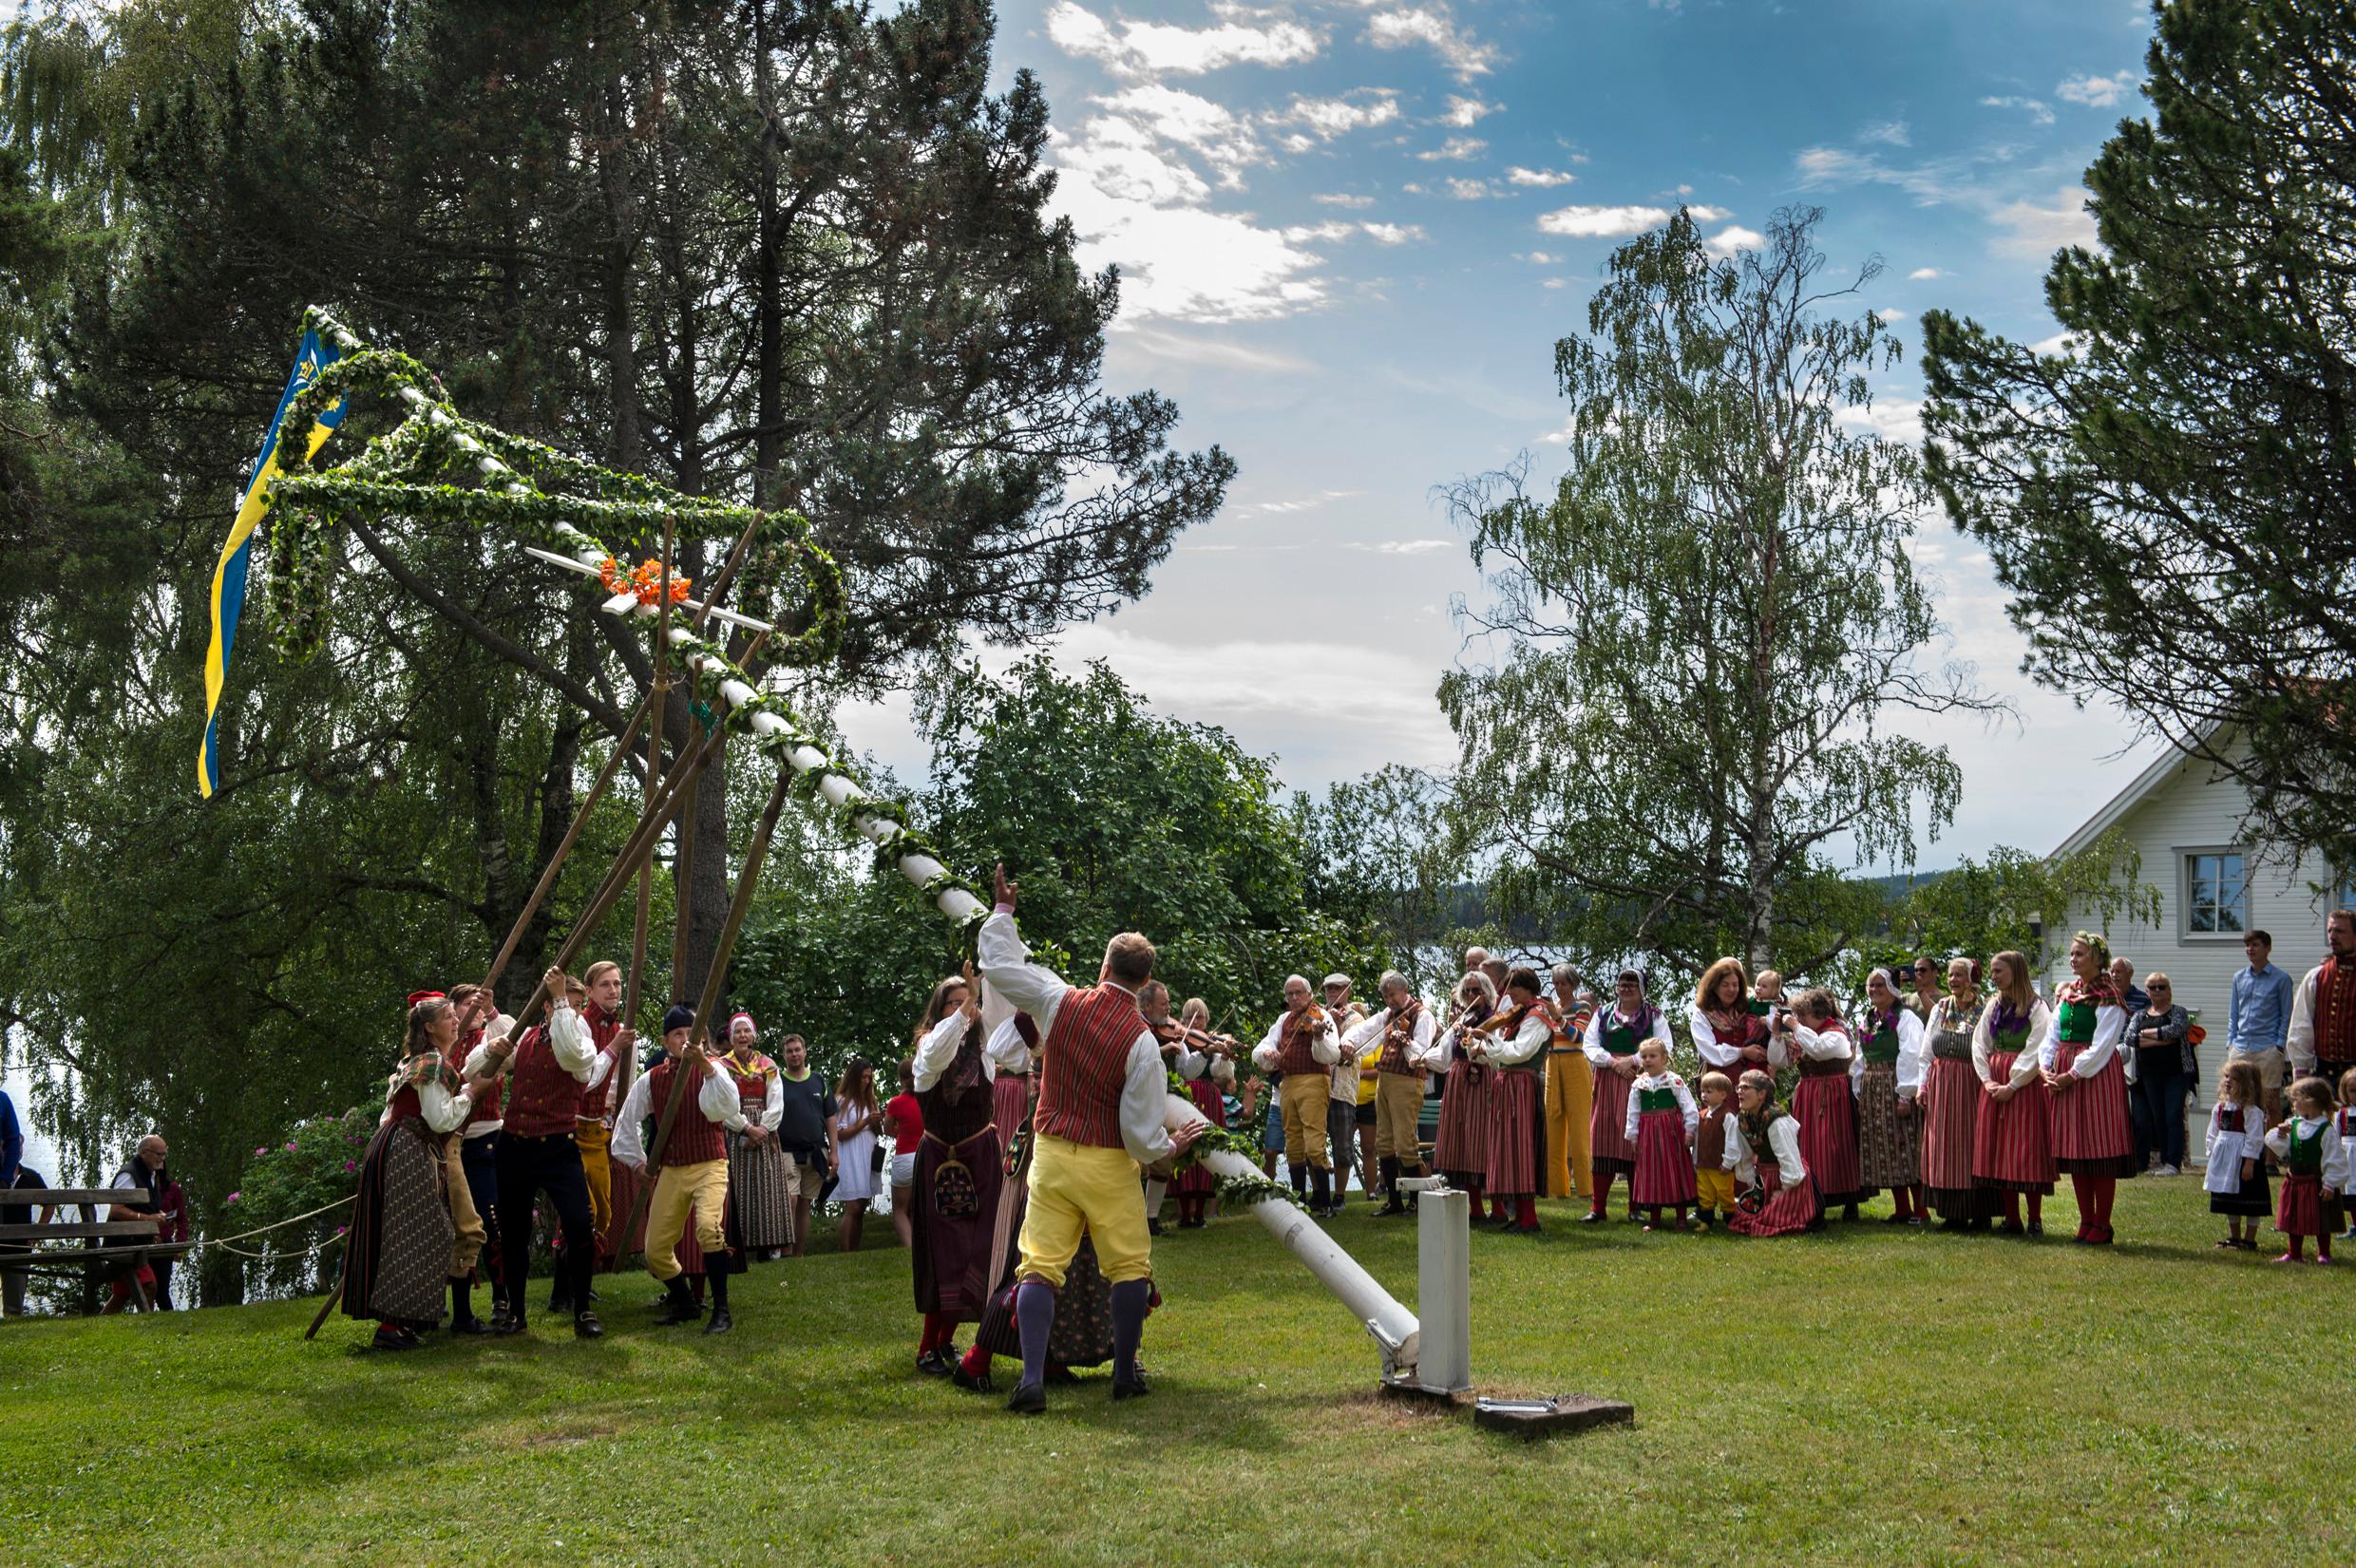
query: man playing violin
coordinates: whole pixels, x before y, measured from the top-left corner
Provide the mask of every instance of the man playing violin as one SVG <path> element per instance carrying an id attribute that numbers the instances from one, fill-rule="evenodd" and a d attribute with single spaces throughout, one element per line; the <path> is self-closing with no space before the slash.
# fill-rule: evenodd
<path id="1" fill-rule="evenodd" d="M 1375 1183 L 1372 1162 L 1357 1160 L 1357 1115 L 1360 1071 L 1358 1054 L 1343 1049 L 1330 1076 L 1326 1128 L 1330 1159 L 1334 1173 L 1330 1214 L 1341 1213 L 1352 1165 L 1357 1162 L 1361 1188 L 1371 1193 Z M 1325 1010 L 1337 1031 L 1345 1033 L 1366 1018 L 1366 1010 L 1351 998 L 1352 983 L 1347 975 L 1335 972 L 1321 982 Z"/>
<path id="2" fill-rule="evenodd" d="M 1437 1031 L 1435 1020 L 1414 992 L 1403 975 L 1394 971 L 1385 973 L 1378 983 L 1385 1008 L 1351 1030 L 1343 1042 L 1344 1052 L 1370 1052 L 1377 1076 L 1377 1140 L 1381 1181 L 1388 1197 L 1378 1215 L 1391 1216 L 1408 1212 L 1397 1186 L 1402 1174 L 1423 1175 L 1419 1138 L 1419 1119 L 1425 1093 L 1426 1067 Z"/>
<path id="3" fill-rule="evenodd" d="M 1316 1003 L 1306 977 L 1294 973 L 1284 982 L 1284 1008 L 1253 1053 L 1253 1062 L 1264 1070 L 1282 1072 L 1279 1092 L 1287 1170 L 1294 1191 L 1307 1199 L 1311 1214 L 1324 1216 L 1332 1205 L 1331 1167 L 1325 1136 L 1330 1073 L 1340 1057 L 1340 1040 L 1327 1012 Z"/>

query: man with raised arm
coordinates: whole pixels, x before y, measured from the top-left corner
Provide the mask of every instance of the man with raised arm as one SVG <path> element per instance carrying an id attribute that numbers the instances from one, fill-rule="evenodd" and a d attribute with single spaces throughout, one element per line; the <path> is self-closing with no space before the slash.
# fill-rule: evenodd
<path id="1" fill-rule="evenodd" d="M 1045 1410 L 1044 1379 L 1057 1293 L 1084 1233 L 1092 1238 L 1111 1293 L 1115 1359 L 1114 1400 L 1138 1397 L 1149 1391 L 1135 1363 L 1150 1296 L 1150 1241 L 1137 1168 L 1168 1160 L 1192 1145 L 1206 1123 L 1194 1121 L 1175 1135 L 1166 1130 L 1167 1079 L 1158 1045 L 1139 1011 L 1136 991 L 1151 977 L 1155 950 L 1139 933 L 1121 933 L 1109 942 L 1097 984 L 1079 988 L 1032 962 L 1013 920 L 1016 887 L 998 867 L 996 875 L 995 910 L 978 935 L 978 968 L 991 986 L 1042 1030 L 1028 1204 L 1020 1237 L 1016 1312 L 1024 1370 L 1006 1407 L 1033 1415 Z"/>

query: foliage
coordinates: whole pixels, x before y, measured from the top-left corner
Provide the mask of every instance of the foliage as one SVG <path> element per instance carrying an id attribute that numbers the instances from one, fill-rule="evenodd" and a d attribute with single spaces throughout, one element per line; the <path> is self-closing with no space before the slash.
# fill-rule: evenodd
<path id="1" fill-rule="evenodd" d="M 2160 9 L 2148 56 L 2150 115 L 2122 121 L 2085 176 L 2099 247 L 2072 246 L 2056 254 L 2046 278 L 2046 303 L 2066 332 L 2065 349 L 2041 353 L 1943 311 L 1925 315 L 1928 473 L 1958 527 L 1985 544 L 2030 647 L 2024 667 L 2045 684 L 2119 705 L 2141 727 L 2246 784 L 2258 831 L 2285 847 L 2314 849 L 2341 869 L 2355 866 L 2356 657 L 2356 496 L 2346 481 L 2356 462 L 2356 331 L 2347 258 L 2356 248 L 2356 137 L 2350 131 L 2346 64 L 2356 48 L 2356 9 L 2287 0 L 2174 0 Z"/>
<path id="2" fill-rule="evenodd" d="M 2085 848 L 2070 855 L 2048 858 L 2007 846 L 1996 846 L 1983 861 L 1966 857 L 1958 865 L 1914 887 L 1903 909 L 1899 926 L 1913 937 L 1911 955 L 1972 955 L 1984 961 L 2000 950 L 2020 951 L 2039 974 L 2066 949 L 2071 918 L 2092 918 L 2100 930 L 2125 921 L 2157 924 L 2160 892 L 2139 879 L 2142 860 L 2130 837 L 2115 828 Z"/>
<path id="3" fill-rule="evenodd" d="M 1456 483 L 1451 505 L 1490 581 L 1492 603 L 1460 613 L 1473 633 L 1507 643 L 1500 664 L 1449 672 L 1439 695 L 1463 749 L 1455 816 L 1464 850 L 1492 859 L 1505 909 L 1541 912 L 1581 949 L 1608 957 L 1651 950 L 1686 968 L 1731 950 L 1797 973 L 1818 968 L 1873 916 L 1872 893 L 1844 878 L 1832 854 L 1910 864 L 1918 813 L 1933 834 L 1953 816 L 1961 773 L 1945 749 L 1913 740 L 1899 717 L 1986 706 L 1962 666 L 1927 667 L 1920 651 L 1940 633 L 1929 583 L 1915 574 L 1908 549 L 1924 493 L 1913 453 L 1843 425 L 1843 410 L 1870 405 L 1867 372 L 1895 362 L 1897 348 L 1872 312 L 1836 321 L 1818 308 L 1858 299 L 1881 269 L 1871 257 L 1845 288 L 1826 288 L 1812 236 L 1818 211 L 1778 213 L 1764 250 L 1713 261 L 1689 214 L 1618 249 L 1588 310 L 1588 334 L 1557 343 L 1556 376 L 1572 407 L 1568 472 L 1548 502 L 1524 493 L 1529 463 Z"/>
<path id="4" fill-rule="evenodd" d="M 1400 971 L 1419 993 L 1435 994 L 1455 977 L 1454 958 L 1473 942 L 1505 952 L 1509 946 L 1500 928 L 1487 919 L 1487 888 L 1463 881 L 1463 863 L 1454 851 L 1448 820 L 1450 782 L 1427 770 L 1392 764 L 1358 780 L 1336 783 L 1321 801 L 1300 796 L 1294 803 L 1303 840 L 1305 900 L 1311 910 L 1347 922 L 1367 921 L 1380 934 L 1392 967 Z"/>
<path id="5" fill-rule="evenodd" d="M 309 1221 L 293 1223 L 297 1218 L 352 1198 L 359 1163 L 376 1128 L 381 1106 L 363 1104 L 336 1116 L 314 1116 L 297 1120 L 276 1145 L 257 1146 L 244 1171 L 241 1187 L 224 1197 L 207 1231 L 221 1237 L 278 1226 L 283 1227 L 236 1244 L 263 1256 L 245 1260 L 247 1289 L 266 1296 L 324 1288 L 334 1278 L 341 1257 L 332 1239 L 345 1234 L 350 1219 L 349 1208 L 334 1209 Z"/>

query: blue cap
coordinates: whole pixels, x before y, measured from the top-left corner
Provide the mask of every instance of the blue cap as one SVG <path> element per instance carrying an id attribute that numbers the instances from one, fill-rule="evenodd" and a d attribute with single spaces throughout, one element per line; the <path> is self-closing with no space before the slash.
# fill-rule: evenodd
<path id="1" fill-rule="evenodd" d="M 663 1030 L 666 1035 L 675 1030 L 692 1028 L 695 1021 L 695 1011 L 685 1004 L 674 1004 L 666 1011 L 663 1020 Z"/>

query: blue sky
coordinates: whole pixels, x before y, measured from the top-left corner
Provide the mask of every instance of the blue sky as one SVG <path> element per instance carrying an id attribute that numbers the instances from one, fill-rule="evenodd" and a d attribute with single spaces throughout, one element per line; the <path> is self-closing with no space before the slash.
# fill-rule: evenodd
<path id="1" fill-rule="evenodd" d="M 1480 588 L 1433 487 L 1530 451 L 1542 486 L 1561 472 L 1562 406 L 1549 377 L 1553 339 L 1584 328 L 1586 302 L 1612 247 L 1688 202 L 1725 246 L 1752 240 L 1782 205 L 1821 204 L 1820 242 L 1836 273 L 1878 253 L 1887 268 L 1862 304 L 1888 313 L 1908 355 L 1856 419 L 1901 440 L 1917 437 L 1914 320 L 1941 305 L 2033 342 L 2054 335 L 2041 279 L 2054 247 L 2092 236 L 2080 177 L 2119 117 L 2138 112 L 2148 13 L 2126 0 L 1890 0 L 1807 5 L 1614 0 L 1551 5 L 1467 0 L 1294 0 L 1280 4 L 1018 0 L 1001 7 L 998 72 L 1035 71 L 1053 104 L 1059 207 L 1075 220 L 1087 262 L 1125 269 L 1124 310 L 1106 361 L 1109 387 L 1155 386 L 1180 401 L 1188 444 L 1224 444 L 1242 467 L 1227 508 L 1184 539 L 1147 600 L 1064 638 L 1059 657 L 1105 656 L 1166 711 L 1225 725 L 1311 789 L 1394 760 L 1444 765 L 1453 744 L 1432 696 L 1439 672 L 1467 651 L 1449 614 L 1450 595 Z M 1985 557 L 1933 511 L 1921 528 L 1919 558 L 1941 584 L 1952 648 L 2022 708 L 2019 731 L 1941 721 L 1924 731 L 1954 746 L 1966 767 L 1963 814 L 1923 865 L 2005 842 L 2046 850 L 2137 769 L 2123 724 L 2029 687 Z M 856 738 L 904 767 L 887 730 L 846 714 Z"/>

